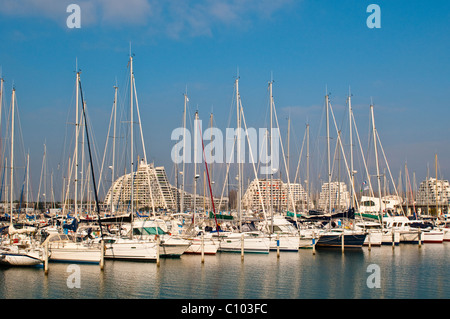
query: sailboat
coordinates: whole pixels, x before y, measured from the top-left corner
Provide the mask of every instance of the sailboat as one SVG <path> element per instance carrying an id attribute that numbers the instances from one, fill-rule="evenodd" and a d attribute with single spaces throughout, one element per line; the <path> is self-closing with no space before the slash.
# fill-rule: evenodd
<path id="1" fill-rule="evenodd" d="M 93 241 L 89 240 L 78 242 L 75 235 L 63 234 L 59 232 L 51 232 L 45 240 L 42 245 L 47 247 L 51 253 L 49 261 L 54 262 L 81 263 L 100 263 L 102 257 L 101 246 Z M 84 116 L 86 130 L 87 132 L 87 126 L 85 112 L 85 107 L 80 78 L 80 71 L 77 71 L 76 76 L 76 139 L 77 141 L 75 147 L 75 176 L 78 174 L 78 149 L 79 119 L 79 95 L 81 94 L 82 109 Z M 77 191 L 77 177 L 75 177 L 75 214 L 76 216 L 78 214 Z M 88 145 L 89 147 L 89 136 L 87 134 Z M 91 165 L 91 170 L 93 169 Z"/>
<path id="2" fill-rule="evenodd" d="M 213 236 L 211 232 L 198 231 L 197 227 L 198 221 L 195 216 L 195 207 L 193 213 L 189 226 L 179 231 L 180 236 L 191 243 L 184 253 L 189 254 L 200 254 L 215 255 L 219 247 L 219 240 Z M 183 162 L 181 176 L 182 174 L 181 198 L 179 216 L 183 216 L 184 212 L 185 166 L 186 161 L 183 157 Z M 186 138 L 185 134 L 186 130 L 186 121 L 187 103 L 189 99 L 186 92 L 184 95 L 183 127 L 183 152 L 185 152 L 186 146 Z M 194 192 L 194 208 L 195 204 L 196 189 Z M 197 156 L 196 147 L 194 149 L 194 156 Z M 194 144 L 198 139 L 194 136 Z M 212 198 L 211 203 L 214 206 L 214 201 Z M 198 118 L 198 113 L 195 114 L 196 118 Z M 196 165 L 196 160 L 194 160 L 194 165 Z M 193 176 L 197 176 L 195 172 Z M 196 128 L 194 133 L 197 133 Z M 198 181 L 195 178 L 195 183 Z M 215 211 L 214 207 L 213 211 Z"/>
<path id="3" fill-rule="evenodd" d="M 15 95 L 15 89 L 14 87 L 12 92 L 11 113 L 11 153 L 10 176 L 10 224 L 8 230 L 9 238 L 10 238 L 9 242 L 3 242 L 0 248 L 0 264 L 8 266 L 38 266 L 43 264 L 45 256 L 43 247 L 39 247 L 28 232 L 28 229 L 15 229 L 13 222 L 13 210 L 14 172 L 14 139 Z M 28 237 L 19 237 L 19 234 L 24 234 L 28 233 Z"/>
<path id="4" fill-rule="evenodd" d="M 243 113 L 239 91 L 239 78 L 236 78 L 235 83 L 236 98 L 237 118 L 237 134 L 236 138 L 237 144 L 236 148 L 237 152 L 238 174 L 237 209 L 238 218 L 239 222 L 238 226 L 239 232 L 226 231 L 218 231 L 213 235 L 220 240 L 220 245 L 218 251 L 225 252 L 257 253 L 268 254 L 270 249 L 270 238 L 262 232 L 254 227 L 252 229 L 250 224 L 244 224 L 242 220 L 242 165 L 240 164 L 241 154 L 241 126 L 242 120 L 245 126 L 245 120 Z M 247 229 L 243 226 L 246 225 Z"/>
<path id="5" fill-rule="evenodd" d="M 136 93 L 136 89 L 133 68 L 133 57 L 130 53 L 129 65 L 130 71 L 130 138 L 131 140 L 130 145 L 131 171 L 130 175 L 131 181 L 131 218 L 127 236 L 115 235 L 116 236 L 109 235 L 104 238 L 105 246 L 105 259 L 126 260 L 156 261 L 158 254 L 162 257 L 166 254 L 163 247 L 156 242 L 155 235 L 159 237 L 159 233 L 153 234 L 153 236 L 138 236 L 139 234 L 143 234 L 134 220 L 134 163 L 133 125 L 134 119 L 133 113 L 134 107 L 134 102 L 136 97 L 136 107 L 137 105 L 137 96 L 133 96 L 133 92 Z M 144 150 L 144 162 L 147 163 L 147 160 L 145 152 L 145 145 L 142 145 Z M 149 184 L 149 189 L 151 193 L 151 187 Z M 141 125 L 140 118 L 139 119 L 139 125 Z M 143 136 L 141 136 L 142 142 L 143 144 Z M 188 246 L 186 244 L 185 250 Z"/>
<path id="6" fill-rule="evenodd" d="M 331 223 L 329 223 L 330 228 L 326 231 L 321 233 L 316 245 L 318 247 L 325 247 L 360 248 L 363 246 L 367 233 L 359 230 L 345 228 L 343 224 L 337 228 L 331 228 Z M 330 106 L 328 92 L 325 97 L 326 111 L 326 120 L 327 142 L 327 153 L 328 175 L 328 215 L 332 217 L 331 192 L 331 175 L 330 142 L 329 119 L 329 112 Z M 340 144 L 340 135 L 338 135 L 338 141 Z"/>

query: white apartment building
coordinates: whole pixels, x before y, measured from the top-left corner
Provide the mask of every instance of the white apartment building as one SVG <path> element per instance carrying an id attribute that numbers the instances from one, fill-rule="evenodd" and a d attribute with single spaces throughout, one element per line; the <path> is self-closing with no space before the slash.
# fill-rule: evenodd
<path id="1" fill-rule="evenodd" d="M 272 206 L 276 211 L 288 209 L 288 207 L 292 210 L 293 202 L 298 209 L 306 207 L 307 199 L 307 195 L 301 184 L 291 183 L 290 186 L 291 191 L 289 196 L 289 189 L 288 184 L 283 182 L 279 179 L 254 179 L 248 187 L 243 197 L 242 202 L 244 209 L 261 210 L 264 205 L 265 210 L 269 210 Z"/>
<path id="2" fill-rule="evenodd" d="M 320 191 L 318 207 L 324 210 L 328 209 L 330 201 L 329 200 L 331 195 L 331 209 L 345 209 L 349 207 L 350 203 L 350 194 L 347 189 L 347 185 L 342 182 L 331 182 L 331 193 L 329 189 L 329 183 L 322 184 L 321 193 Z"/>
<path id="3" fill-rule="evenodd" d="M 169 183 L 164 167 L 156 167 L 152 164 L 146 164 L 144 160 L 140 160 L 137 171 L 133 173 L 133 202 L 135 210 L 146 208 L 164 209 L 178 211 L 181 205 L 181 191 Z M 120 177 L 113 183 L 106 196 L 104 202 L 105 209 L 112 209 L 114 211 L 125 211 L 130 208 L 131 200 L 131 172 Z M 210 197 L 196 195 L 196 207 L 198 210 L 210 208 L 211 204 Z M 185 192 L 184 197 L 184 210 L 188 211 L 193 209 L 194 199 L 194 195 Z M 217 209 L 220 202 L 221 202 L 221 208 L 228 206 L 228 197 L 221 200 L 214 198 L 214 202 Z"/>
<path id="4" fill-rule="evenodd" d="M 417 205 L 422 206 L 428 205 L 435 206 L 436 204 L 442 206 L 446 206 L 449 204 L 450 192 L 450 185 L 448 180 L 436 180 L 436 178 L 431 178 L 421 182 L 417 193 L 416 200 Z"/>

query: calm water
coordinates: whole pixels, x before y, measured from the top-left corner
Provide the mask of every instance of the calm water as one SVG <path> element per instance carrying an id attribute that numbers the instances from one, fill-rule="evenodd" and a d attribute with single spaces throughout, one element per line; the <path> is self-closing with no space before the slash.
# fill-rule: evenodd
<path id="1" fill-rule="evenodd" d="M 304 299 L 315 298 L 404 299 L 413 298 L 426 299 L 431 298 L 435 299 L 450 298 L 450 243 L 442 244 L 425 244 L 420 248 L 416 245 L 401 245 L 392 250 L 391 246 L 375 247 L 370 251 L 366 248 L 359 250 L 346 250 L 343 255 L 340 250 L 317 250 L 314 256 L 311 250 L 302 250 L 298 253 L 284 252 L 278 260 L 275 251 L 267 255 L 258 255 L 246 254 L 243 263 L 239 254 L 219 253 L 215 256 L 205 256 L 205 263 L 201 264 L 201 256 L 183 256 L 179 259 L 162 259 L 159 269 L 155 263 L 145 263 L 106 261 L 103 273 L 98 265 L 79 265 L 79 288 L 73 286 L 75 272 L 69 268 L 69 264 L 50 264 L 49 273 L 45 275 L 43 269 L 24 269 L 12 268 L 0 270 L 0 298 L 63 299 L 125 298 L 140 299 L 144 298 L 157 299 L 253 299 Z M 380 267 L 380 288 L 369 288 L 366 281 L 373 272 L 367 272 L 367 267 L 373 263 Z"/>

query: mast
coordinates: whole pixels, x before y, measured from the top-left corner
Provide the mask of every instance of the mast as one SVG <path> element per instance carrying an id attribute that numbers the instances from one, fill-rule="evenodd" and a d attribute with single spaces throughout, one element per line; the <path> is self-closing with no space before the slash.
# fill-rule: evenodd
<path id="1" fill-rule="evenodd" d="M 75 136 L 75 153 L 74 157 L 75 163 L 74 189 L 74 215 L 78 217 L 78 146 L 79 140 L 78 142 L 79 132 L 79 89 L 80 77 L 80 73 L 81 72 L 77 71 L 76 76 L 76 109 Z"/>
<path id="2" fill-rule="evenodd" d="M 270 106 L 270 136 L 269 140 L 271 159 L 270 171 L 271 175 L 270 195 L 270 199 L 271 207 L 270 205 L 271 221 L 271 233 L 273 233 L 274 226 L 273 224 L 274 220 L 273 205 L 273 175 L 274 171 L 273 166 L 273 150 L 272 146 L 273 146 L 272 140 L 273 138 L 272 134 L 273 120 L 273 92 L 272 88 L 273 84 L 272 78 L 269 84 Z"/>
<path id="3" fill-rule="evenodd" d="M 439 205 L 438 196 L 438 182 L 437 165 L 437 153 L 435 153 L 435 170 L 436 182 L 435 187 L 436 197 L 435 195 L 436 201 L 436 216 L 439 216 L 438 209 Z"/>
<path id="4" fill-rule="evenodd" d="M 185 135 L 186 127 L 186 117 L 187 103 L 189 100 L 187 96 L 187 91 L 184 95 L 184 101 L 183 122 L 183 149 L 182 170 L 182 184 L 180 208 L 180 213 L 184 213 L 184 202 L 185 182 L 185 175 L 186 145 L 186 139 Z"/>
<path id="5" fill-rule="evenodd" d="M 210 141 L 212 141 L 213 131 L 213 114 L 211 111 L 210 118 L 210 126 L 211 132 L 210 137 Z M 211 167 L 211 187 L 215 184 L 213 174 L 213 162 L 211 159 L 210 169 Z M 211 195 L 211 202 L 210 209 L 212 209 L 213 205 L 213 198 Z M 211 147 L 210 158 L 212 159 L 213 152 Z M 206 182 L 206 179 L 205 180 Z M 206 197 L 205 198 L 206 200 Z"/>
<path id="6" fill-rule="evenodd" d="M 199 123 L 198 120 L 198 111 L 196 111 L 194 121 L 195 128 L 194 129 L 194 195 L 193 212 L 193 216 L 192 220 L 194 224 L 195 220 L 196 209 L 197 185 L 197 178 L 198 180 L 197 171 L 197 150 L 198 144 L 197 146 L 198 131 L 199 129 L 196 124 Z"/>
<path id="7" fill-rule="evenodd" d="M 113 135 L 113 148 L 111 173 L 112 177 L 112 183 L 114 186 L 115 174 L 115 148 L 116 140 L 115 142 L 116 134 L 116 123 L 117 103 L 117 92 L 118 88 L 117 85 L 113 87 L 115 92 L 114 99 L 114 114 Z M 112 188 L 112 193 L 110 197 L 111 199 L 110 205 L 111 207 L 111 213 L 114 213 L 113 194 L 114 192 Z"/>
<path id="8" fill-rule="evenodd" d="M 349 124 L 350 130 L 349 128 L 350 150 L 350 157 L 351 187 L 351 203 L 350 207 L 354 207 L 355 195 L 353 191 L 354 185 L 354 177 L 353 156 L 353 148 L 352 127 L 352 113 L 351 96 L 350 89 L 349 91 L 348 101 L 349 113 Z"/>
<path id="9" fill-rule="evenodd" d="M 240 118 L 241 120 L 240 114 L 240 110 L 239 83 L 239 77 L 237 77 L 235 81 L 236 91 L 236 97 L 237 119 L 237 153 L 238 175 L 238 181 L 237 204 L 237 208 L 239 219 L 239 229 L 240 233 L 242 230 L 242 223 L 241 202 L 241 165 L 240 161 L 241 157 L 240 151 L 241 152 L 240 146 L 241 140 L 240 131 L 241 125 Z"/>
<path id="10" fill-rule="evenodd" d="M 133 57 L 130 53 L 129 67 L 130 65 L 130 140 L 131 138 L 130 147 L 130 164 L 131 189 L 130 193 L 131 199 L 131 219 L 133 222 L 134 206 L 134 165 L 133 142 L 133 79 Z"/>
<path id="11" fill-rule="evenodd" d="M 330 141 L 329 120 L 329 96 L 327 92 L 325 97 L 326 99 L 326 129 L 327 149 L 327 159 L 328 179 L 328 211 L 331 216 L 331 170 L 330 149 Z"/>
<path id="12" fill-rule="evenodd" d="M 27 155 L 27 164 L 26 173 L 27 171 L 26 180 L 26 212 L 28 212 L 28 204 L 29 198 L 28 200 L 29 186 L 29 152 Z"/>
<path id="13" fill-rule="evenodd" d="M 427 162 L 427 170 L 426 187 L 426 195 L 427 215 L 431 214 L 430 213 L 429 208 L 429 188 L 428 184 L 430 180 L 429 175 L 429 165 Z"/>
<path id="14" fill-rule="evenodd" d="M 11 114 L 11 144 L 10 163 L 11 167 L 10 168 L 10 206 L 11 224 L 12 226 L 13 206 L 13 195 L 14 181 L 13 177 L 14 157 L 14 131 L 15 103 L 15 88 L 13 88 L 12 93 Z"/>
<path id="15" fill-rule="evenodd" d="M 379 211 L 381 217 L 382 215 L 382 200 L 381 195 L 382 197 L 381 188 L 381 184 L 379 168 L 378 156 L 377 147 L 376 131 L 375 124 L 373 108 L 373 103 L 371 103 L 370 108 L 372 120 L 372 126 L 373 136 L 375 155 L 376 164 L 377 178 L 378 187 L 379 199 Z"/>
<path id="16" fill-rule="evenodd" d="M 310 190 L 309 171 L 309 162 L 310 158 L 309 147 L 309 124 L 306 125 L 307 143 L 307 184 L 306 182 L 307 190 L 306 189 L 307 197 L 306 195 L 307 203 L 307 210 L 309 213 L 310 207 L 310 195 L 309 197 Z"/>

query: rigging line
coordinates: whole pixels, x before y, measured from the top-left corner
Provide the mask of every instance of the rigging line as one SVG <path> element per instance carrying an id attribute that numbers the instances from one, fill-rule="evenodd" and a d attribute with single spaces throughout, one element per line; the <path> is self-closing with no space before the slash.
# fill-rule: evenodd
<path id="1" fill-rule="evenodd" d="M 255 166 L 255 162 L 253 156 L 253 152 L 251 146 L 251 142 L 250 144 L 248 133 L 247 135 L 247 139 L 249 147 L 249 153 L 251 157 L 252 164 L 256 180 L 257 180 L 257 186 L 260 200 L 263 211 L 264 220 L 267 221 L 266 211 L 265 210 L 262 197 L 262 192 L 261 192 L 259 180 L 257 176 L 257 172 Z M 242 103 L 242 102 L 239 98 L 240 112 L 242 116 L 243 123 L 246 131 L 248 131 L 243 110 Z M 269 227 L 268 223 L 264 223 L 266 224 L 267 231 L 269 231 Z"/>
<path id="2" fill-rule="evenodd" d="M 307 126 L 305 129 L 305 133 L 303 137 L 302 145 L 300 151 L 298 163 L 295 176 L 293 181 L 294 183 L 298 180 L 301 185 L 301 180 L 299 180 L 299 172 L 301 160 L 303 152 L 303 150 L 306 138 L 306 134 Z"/>
<path id="3" fill-rule="evenodd" d="M 94 192 L 96 203 L 97 213 L 98 217 L 98 221 L 100 228 L 101 234 L 102 239 L 103 237 L 103 230 L 100 217 L 100 210 L 98 197 L 96 183 L 93 165 L 92 164 L 92 156 L 90 147 L 90 143 L 88 125 L 85 125 L 86 137 L 88 146 L 88 150 L 91 166 L 90 164 Z M 83 93 L 81 84 L 81 80 L 80 78 L 79 83 L 82 106 L 83 114 L 85 122 L 86 124 L 87 122 Z"/>
<path id="4" fill-rule="evenodd" d="M 207 164 L 205 152 L 204 148 L 204 144 L 202 136 L 202 134 L 200 126 L 200 122 L 198 122 L 199 131 L 200 137 L 202 144 L 202 151 L 205 163 L 205 166 L 207 175 L 209 190 L 212 203 L 213 212 L 216 225 L 216 229 L 218 233 L 218 237 L 219 235 L 219 228 L 217 219 L 216 214 L 215 205 L 212 192 L 210 179 L 209 174 L 208 166 Z M 195 217 L 195 210 L 193 213 Z"/>
<path id="5" fill-rule="evenodd" d="M 111 125 L 113 118 L 114 113 L 114 109 L 116 106 L 117 105 L 113 105 L 113 107 L 111 111 L 110 119 L 108 128 L 107 133 L 104 151 L 102 161 L 101 168 L 99 176 L 99 183 L 97 192 L 98 191 L 99 193 L 100 188 L 101 180 L 102 182 L 103 171 L 105 159 L 107 148 L 109 142 L 110 136 Z M 113 138 L 113 144 L 114 142 L 114 136 Z M 116 104 L 116 101 L 113 102 Z"/>
<path id="6" fill-rule="evenodd" d="M 292 202 L 294 213 L 294 220 L 297 221 L 296 213 L 296 209 L 294 199 L 292 193 L 292 189 L 290 181 L 289 172 L 287 172 L 288 190 L 288 196 Z M 286 171 L 287 171 L 287 167 L 286 158 L 283 145 L 281 134 L 280 133 L 279 138 L 282 152 L 282 156 Z M 275 103 L 273 102 L 272 101 L 273 108 L 273 112 L 278 130 L 279 128 L 279 124 L 276 111 Z M 273 156 L 273 154 L 270 155 Z M 289 207 L 289 205 L 286 206 Z M 272 140 L 272 135 L 271 138 Z M 271 160 L 272 162 L 272 157 Z"/>

